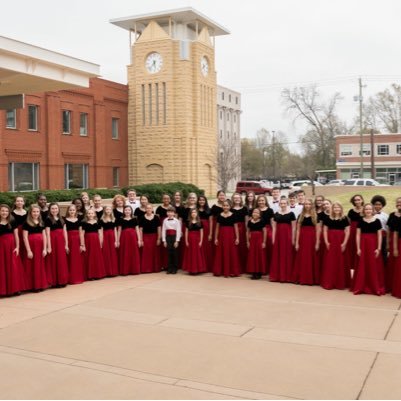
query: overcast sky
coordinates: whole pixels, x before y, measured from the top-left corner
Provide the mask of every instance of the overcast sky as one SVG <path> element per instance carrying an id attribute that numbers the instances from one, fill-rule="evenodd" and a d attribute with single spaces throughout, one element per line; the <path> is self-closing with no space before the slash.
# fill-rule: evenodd
<path id="1" fill-rule="evenodd" d="M 0 16 L 0 35 L 9 37 L 97 63 L 101 66 L 101 73 L 104 78 L 126 83 L 126 66 L 129 62 L 128 41 L 128 32 L 110 24 L 109 19 L 188 6 L 192 6 L 229 30 L 232 34 L 216 38 L 216 65 L 219 84 L 229 87 L 242 93 L 242 137 L 252 137 L 261 126 L 269 130 L 283 130 L 287 135 L 289 142 L 297 141 L 298 135 L 304 133 L 302 124 L 293 125 L 290 118 L 284 114 L 280 94 L 282 88 L 316 82 L 326 97 L 339 90 L 344 97 L 339 110 L 339 115 L 350 122 L 357 111 L 357 106 L 352 97 L 358 93 L 358 76 L 362 76 L 367 86 L 364 90 L 365 98 L 387 87 L 393 82 L 401 82 L 401 0 L 338 0 L 334 1 L 310 0 L 185 0 L 148 0 L 144 1 L 124 0 L 70 0 L 66 2 L 51 0 L 20 0 L 7 3 Z"/>

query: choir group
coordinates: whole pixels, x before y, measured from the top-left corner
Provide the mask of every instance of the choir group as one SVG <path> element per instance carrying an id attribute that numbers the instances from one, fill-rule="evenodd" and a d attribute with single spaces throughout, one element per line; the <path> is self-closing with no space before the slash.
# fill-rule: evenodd
<path id="1" fill-rule="evenodd" d="M 184 204 L 180 191 L 174 194 L 173 199 L 167 194 L 163 195 L 161 204 L 155 211 L 144 194 L 137 201 L 135 190 L 128 191 L 127 196 L 115 195 L 111 206 L 102 206 L 102 198 L 96 194 L 91 201 L 85 191 L 71 203 L 62 217 L 58 203 L 48 203 L 45 195 L 38 196 L 37 202 L 26 211 L 23 196 L 17 196 L 12 207 L 0 204 L 0 296 L 16 295 L 24 291 L 41 291 L 50 287 L 60 287 L 106 277 L 165 271 L 173 275 L 180 268 L 192 275 L 211 272 L 216 276 L 233 277 L 246 273 L 256 280 L 267 274 L 270 281 L 312 285 L 319 285 L 325 289 L 349 289 L 355 294 L 363 293 L 381 295 L 390 292 L 393 296 L 401 298 L 401 259 L 400 253 L 401 209 L 401 197 L 396 199 L 396 210 L 389 216 L 381 210 L 386 204 L 385 198 L 377 194 L 369 203 L 365 203 L 361 194 L 351 197 L 352 208 L 346 215 L 341 204 L 317 195 L 314 200 L 306 199 L 304 191 L 284 197 L 274 188 L 270 204 L 264 195 L 255 196 L 252 191 L 247 194 L 244 201 L 240 193 L 235 193 L 230 200 L 223 191 L 218 191 L 216 204 L 210 208 L 206 197 L 190 193 Z"/>

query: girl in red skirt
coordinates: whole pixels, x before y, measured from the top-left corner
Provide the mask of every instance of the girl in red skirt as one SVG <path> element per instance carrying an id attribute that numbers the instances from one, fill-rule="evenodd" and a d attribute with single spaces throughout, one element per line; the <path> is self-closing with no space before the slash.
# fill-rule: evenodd
<path id="1" fill-rule="evenodd" d="M 313 206 L 313 201 L 310 199 L 306 199 L 303 207 L 297 221 L 297 225 L 295 245 L 296 256 L 294 262 L 294 282 L 304 285 L 312 285 L 320 283 L 320 269 L 318 256 L 317 252 L 319 248 L 319 226 L 316 212 Z"/>
<path id="2" fill-rule="evenodd" d="M 160 221 L 162 226 L 165 218 L 167 218 L 167 210 L 168 208 L 171 204 L 171 200 L 170 195 L 166 194 L 163 194 L 162 199 L 162 204 L 158 206 L 155 213 L 159 216 Z M 168 264 L 168 252 L 166 248 L 162 246 L 160 248 L 160 262 L 162 267 L 162 271 L 166 269 Z"/>
<path id="3" fill-rule="evenodd" d="M 105 268 L 106 272 L 106 276 L 111 277 L 115 276 L 119 274 L 118 261 L 118 255 L 117 250 L 118 246 L 117 235 L 117 229 L 116 220 L 111 206 L 105 206 L 102 216 L 99 223 L 100 223 L 103 241 L 102 251 Z"/>
<path id="4" fill-rule="evenodd" d="M 357 254 L 356 239 L 357 226 L 361 218 L 364 202 L 362 195 L 356 194 L 350 199 L 350 203 L 354 206 L 349 211 L 347 215 L 350 223 L 350 233 L 349 240 L 347 244 L 346 255 L 346 261 L 345 259 L 346 267 L 349 269 L 355 270 L 358 264 L 359 259 Z"/>
<path id="5" fill-rule="evenodd" d="M 224 275 L 224 277 L 232 277 L 240 275 L 240 264 L 238 252 L 239 236 L 238 228 L 234 214 L 230 211 L 231 207 L 231 203 L 229 200 L 225 200 L 222 205 L 223 212 L 218 215 L 216 220 L 215 243 L 216 247 L 215 251 L 213 273 L 216 276 Z"/>
<path id="6" fill-rule="evenodd" d="M 231 211 L 234 215 L 237 223 L 239 234 L 239 243 L 238 247 L 240 262 L 241 273 L 246 272 L 248 250 L 247 245 L 247 235 L 246 224 L 248 220 L 248 210 L 243 204 L 242 196 L 238 193 L 234 193 L 232 197 L 232 206 Z"/>
<path id="7" fill-rule="evenodd" d="M 391 284 L 391 292 L 394 297 L 401 298 L 401 258 L 399 254 L 401 243 L 401 239 L 400 235 L 401 229 L 401 198 L 397 198 L 396 202 L 397 206 L 397 212 L 391 213 L 389 219 L 389 228 L 392 233 L 392 256 L 389 261 L 391 264 L 392 269 Z"/>
<path id="8" fill-rule="evenodd" d="M 217 196 L 217 202 L 211 208 L 211 214 L 212 218 L 210 221 L 210 235 L 212 235 L 212 238 L 215 239 L 215 234 L 217 222 L 217 217 L 222 213 L 223 209 L 223 204 L 226 199 L 226 195 L 224 191 L 220 190 L 217 193 L 216 198 Z M 215 246 L 212 251 L 215 252 Z"/>
<path id="9" fill-rule="evenodd" d="M 46 265 L 47 277 L 49 285 L 53 287 L 62 287 L 66 286 L 69 280 L 68 261 L 66 251 L 66 245 L 63 227 L 64 226 L 64 222 L 60 215 L 60 210 L 57 203 L 51 203 L 49 206 L 49 211 L 48 216 L 45 221 L 45 226 L 47 249 Z"/>
<path id="10" fill-rule="evenodd" d="M 323 261 L 321 282 L 321 286 L 325 289 L 344 289 L 349 287 L 350 283 L 350 270 L 345 266 L 346 258 L 346 254 L 345 253 L 350 232 L 349 223 L 348 219 L 344 214 L 342 205 L 335 201 L 332 206 L 330 216 L 325 219 L 323 231 L 324 243 L 326 250 Z"/>
<path id="11" fill-rule="evenodd" d="M 101 197 L 99 194 L 95 194 L 92 199 L 93 203 L 93 207 L 96 213 L 96 214 L 98 221 L 100 220 L 103 214 L 102 198 Z"/>
<path id="12" fill-rule="evenodd" d="M 113 212 L 114 215 L 117 221 L 122 217 L 123 217 L 123 210 L 126 203 L 126 199 L 123 195 L 119 194 L 118 194 L 116 195 L 115 195 L 112 202 Z"/>
<path id="13" fill-rule="evenodd" d="M 247 240 L 248 254 L 246 272 L 252 274 L 251 279 L 259 279 L 267 273 L 266 264 L 266 248 L 267 232 L 265 223 L 262 219 L 260 210 L 257 208 L 253 208 L 252 215 L 247 224 Z"/>
<path id="14" fill-rule="evenodd" d="M 380 220 L 376 218 L 373 213 L 373 206 L 370 204 L 365 204 L 363 208 L 363 217 L 358 223 L 356 239 L 357 243 L 357 253 L 359 257 L 359 262 L 352 281 L 352 290 L 355 294 L 368 293 L 366 294 L 385 295 L 383 260 L 381 256 L 381 246 L 382 242 L 381 233 L 382 228 Z"/>
<path id="15" fill-rule="evenodd" d="M 387 223 L 389 233 L 388 240 L 389 255 L 386 268 L 385 281 L 386 290 L 396 294 L 399 293 L 401 294 L 401 286 L 397 287 L 394 291 L 393 284 L 397 283 L 401 279 L 399 267 L 398 254 L 399 250 L 399 246 L 396 248 L 394 246 L 394 240 L 395 232 L 398 231 L 401 224 L 401 197 L 396 198 L 396 211 L 391 213 L 390 214 Z M 395 248 L 397 251 L 397 256 L 395 256 Z"/>
<path id="16" fill-rule="evenodd" d="M 248 217 L 250 218 L 252 214 L 253 208 L 254 210 L 257 206 L 256 201 L 256 197 L 255 192 L 251 191 L 248 191 L 245 198 L 245 205 L 248 211 Z"/>
<path id="17" fill-rule="evenodd" d="M 91 280 L 104 278 L 106 275 L 102 251 L 102 245 L 103 241 L 101 228 L 97 221 L 95 211 L 92 209 L 87 209 L 85 218 L 82 222 L 80 229 L 80 236 L 81 248 L 85 253 L 85 270 L 87 279 Z"/>
<path id="18" fill-rule="evenodd" d="M 84 261 L 83 248 L 80 247 L 80 234 L 79 234 L 81 223 L 77 215 L 76 205 L 70 204 L 67 209 L 64 221 L 64 233 L 69 272 L 69 284 L 79 284 L 85 281 L 85 274 Z"/>
<path id="19" fill-rule="evenodd" d="M 207 198 L 203 195 L 199 195 L 197 206 L 198 210 L 200 219 L 202 224 L 203 230 L 203 235 L 202 248 L 206 263 L 207 272 L 211 272 L 213 267 L 213 251 L 212 234 L 210 231 L 210 222 L 212 218 L 210 209 Z"/>
<path id="20" fill-rule="evenodd" d="M 202 244 L 204 240 L 204 233 L 202 224 L 197 209 L 193 207 L 190 211 L 189 219 L 186 224 L 185 239 L 185 244 L 186 246 L 184 251 L 183 266 L 183 270 L 189 272 L 189 274 L 195 274 L 207 272 L 205 258 L 203 251 Z"/>
<path id="21" fill-rule="evenodd" d="M 118 223 L 117 237 L 119 252 L 119 267 L 120 275 L 139 274 L 141 270 L 140 252 L 139 250 L 142 246 L 142 242 L 137 218 L 133 216 L 132 208 L 129 204 L 124 207 L 124 216 Z"/>
<path id="22" fill-rule="evenodd" d="M 11 209 L 5 204 L 0 205 L 0 296 L 6 296 L 17 295 L 26 289 L 25 280 L 25 275 L 21 260 L 19 256 L 19 251 L 20 247 L 18 229 L 16 224 L 11 215 Z"/>
<path id="23" fill-rule="evenodd" d="M 26 281 L 27 289 L 35 292 L 40 291 L 48 287 L 48 282 L 46 274 L 45 259 L 47 252 L 46 236 L 43 222 L 41 216 L 41 208 L 37 205 L 31 205 L 28 212 L 26 221 L 23 225 L 23 236 L 25 247 L 27 251 L 27 257 L 24 262 L 24 266 L 26 275 Z"/>
<path id="24" fill-rule="evenodd" d="M 84 191 L 85 192 L 81 192 L 80 197 L 83 203 L 84 209 L 86 211 L 92 207 L 90 200 L 89 194 L 88 193 Z"/>
<path id="25" fill-rule="evenodd" d="M 269 277 L 270 281 L 288 282 L 292 282 L 293 276 L 293 249 L 295 241 L 295 235 L 296 219 L 294 213 L 289 210 L 288 200 L 284 198 L 279 201 L 279 212 L 275 213 L 273 224 L 272 245 L 273 249 L 272 254 L 272 259 Z"/>
<path id="26" fill-rule="evenodd" d="M 261 220 L 265 223 L 266 231 L 266 246 L 265 250 L 266 258 L 266 274 L 268 274 L 270 269 L 271 262 L 272 256 L 272 227 L 273 223 L 274 215 L 273 209 L 269 205 L 266 195 L 259 195 L 256 201 L 257 207 L 261 213 Z"/>
<path id="27" fill-rule="evenodd" d="M 14 220 L 14 225 L 18 228 L 19 242 L 19 255 L 22 261 L 26 258 L 26 251 L 23 239 L 22 232 L 22 227 L 24 222 L 26 221 L 27 213 L 24 207 L 25 205 L 25 201 L 23 196 L 16 196 L 15 201 L 14 199 L 13 209 L 11 214 Z"/>
<path id="28" fill-rule="evenodd" d="M 197 194 L 193 192 L 190 192 L 187 197 L 187 199 L 181 213 L 181 218 L 182 240 L 179 244 L 179 266 L 183 266 L 183 260 L 186 246 L 185 245 L 185 234 L 191 210 L 197 207 L 197 203 L 198 199 Z"/>
<path id="29" fill-rule="evenodd" d="M 160 257 L 160 251 L 159 247 L 161 243 L 161 226 L 159 217 L 153 213 L 153 208 L 151 204 L 146 205 L 146 213 L 139 221 L 140 233 L 143 244 L 141 259 L 141 273 L 161 272 Z"/>
<path id="30" fill-rule="evenodd" d="M 71 203 L 73 205 L 76 207 L 76 214 L 79 221 L 81 221 L 83 220 L 85 216 L 85 212 L 83 203 L 81 199 L 82 198 L 74 198 Z"/>

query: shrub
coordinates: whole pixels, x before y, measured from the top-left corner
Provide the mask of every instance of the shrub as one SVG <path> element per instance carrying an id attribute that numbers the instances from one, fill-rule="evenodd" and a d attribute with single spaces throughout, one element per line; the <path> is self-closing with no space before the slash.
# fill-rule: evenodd
<path id="1" fill-rule="evenodd" d="M 0 204 L 4 203 L 11 206 L 16 196 L 21 195 L 24 197 L 26 203 L 26 207 L 33 203 L 36 203 L 37 196 L 40 192 L 46 195 L 48 202 L 58 202 L 71 201 L 74 197 L 79 197 L 80 193 L 84 191 L 88 193 L 91 199 L 93 195 L 98 194 L 104 198 L 112 198 L 117 194 L 122 194 L 126 195 L 128 189 L 135 189 L 138 195 L 144 194 L 148 196 L 151 203 L 161 203 L 162 193 L 168 193 L 171 197 L 175 191 L 182 191 L 184 201 L 190 192 L 194 192 L 198 195 L 205 193 L 195 185 L 178 182 L 172 182 L 174 183 L 158 184 L 148 184 L 132 186 L 119 189 L 82 189 L 60 190 L 50 190 L 23 192 L 22 193 L 14 192 L 0 192 Z"/>

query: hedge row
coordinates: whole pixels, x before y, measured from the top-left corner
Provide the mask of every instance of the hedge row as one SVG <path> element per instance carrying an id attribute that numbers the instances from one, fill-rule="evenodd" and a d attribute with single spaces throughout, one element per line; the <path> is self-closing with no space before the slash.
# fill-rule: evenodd
<path id="1" fill-rule="evenodd" d="M 33 191 L 17 193 L 19 192 L 4 192 L 0 193 L 0 204 L 6 204 L 11 206 L 14 200 L 17 195 L 21 195 L 25 198 L 26 206 L 36 202 L 37 196 L 40 192 L 46 195 L 48 202 L 57 202 L 70 201 L 74 198 L 79 196 L 82 191 L 87 191 L 90 197 L 96 194 L 101 195 L 104 199 L 112 198 L 117 194 L 122 194 L 126 195 L 128 189 L 132 188 L 136 190 L 137 195 L 148 195 L 150 203 L 161 203 L 162 194 L 167 193 L 171 196 L 177 191 L 181 191 L 185 200 L 190 192 L 195 192 L 198 196 L 205 193 L 195 185 L 178 182 L 160 184 L 147 184 L 127 187 L 119 189 L 89 189 L 55 190 Z"/>

